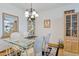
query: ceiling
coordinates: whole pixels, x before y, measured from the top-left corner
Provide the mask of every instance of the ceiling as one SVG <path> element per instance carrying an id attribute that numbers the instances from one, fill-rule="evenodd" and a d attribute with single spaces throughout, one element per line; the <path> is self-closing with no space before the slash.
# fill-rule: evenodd
<path id="1" fill-rule="evenodd" d="M 38 12 L 51 9 L 51 8 L 55 8 L 64 6 L 65 5 L 70 5 L 67 3 L 33 3 L 32 6 L 35 10 L 36 8 L 37 13 Z M 11 5 L 16 6 L 18 8 L 22 9 L 23 11 L 30 8 L 31 6 L 31 4 L 29 3 L 11 3 Z"/>

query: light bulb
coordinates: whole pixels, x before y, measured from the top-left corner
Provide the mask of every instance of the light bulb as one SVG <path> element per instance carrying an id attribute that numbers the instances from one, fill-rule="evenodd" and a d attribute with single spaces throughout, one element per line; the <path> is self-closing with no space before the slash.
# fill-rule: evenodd
<path id="1" fill-rule="evenodd" d="M 25 11 L 25 17 L 29 17 L 29 12 L 27 11 Z"/>
<path id="2" fill-rule="evenodd" d="M 29 15 L 25 15 L 25 17 L 29 17 Z"/>
<path id="3" fill-rule="evenodd" d="M 30 21 L 31 21 L 30 17 L 29 20 Z"/>
<path id="4" fill-rule="evenodd" d="M 37 13 L 34 11 L 33 10 L 32 15 L 35 15 Z"/>
<path id="5" fill-rule="evenodd" d="M 25 15 L 29 15 L 29 12 L 27 11 L 25 11 Z"/>
<path id="6" fill-rule="evenodd" d="M 35 17 L 38 17 L 40 15 L 36 14 L 35 13 Z"/>
<path id="7" fill-rule="evenodd" d="M 31 17 L 32 18 L 34 18 L 33 14 Z"/>

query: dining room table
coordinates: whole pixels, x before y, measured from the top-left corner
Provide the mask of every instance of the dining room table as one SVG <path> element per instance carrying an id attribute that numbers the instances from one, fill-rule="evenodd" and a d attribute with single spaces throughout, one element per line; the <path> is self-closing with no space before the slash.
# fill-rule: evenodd
<path id="1" fill-rule="evenodd" d="M 15 40 L 7 39 L 9 40 L 5 39 L 2 41 L 9 43 L 7 44 L 11 44 L 11 46 L 17 46 L 21 52 L 21 56 L 28 56 L 27 49 L 28 49 L 34 46 L 34 44 L 36 36 L 31 36 L 33 37 L 25 37 L 24 39 L 20 40 Z"/>

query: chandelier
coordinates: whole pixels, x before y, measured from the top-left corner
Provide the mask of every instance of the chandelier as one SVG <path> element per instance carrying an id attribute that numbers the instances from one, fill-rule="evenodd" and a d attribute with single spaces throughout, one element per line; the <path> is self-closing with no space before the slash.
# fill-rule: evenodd
<path id="1" fill-rule="evenodd" d="M 31 4 L 31 8 L 30 9 L 26 9 L 25 12 L 25 17 L 30 18 L 35 18 L 39 16 L 37 12 L 36 13 L 35 9 L 32 8 L 32 2 Z"/>

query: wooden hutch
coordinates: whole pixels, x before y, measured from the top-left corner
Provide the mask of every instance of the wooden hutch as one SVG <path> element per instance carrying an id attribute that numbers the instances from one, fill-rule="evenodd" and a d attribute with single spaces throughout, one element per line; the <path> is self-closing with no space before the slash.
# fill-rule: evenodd
<path id="1" fill-rule="evenodd" d="M 64 28 L 65 32 L 64 30 L 65 33 L 64 38 L 64 51 L 66 51 L 70 53 L 77 54 L 79 55 L 79 22 L 78 24 L 79 20 L 79 13 L 75 13 L 75 10 L 68 10 L 70 11 L 65 11 L 64 14 L 65 25 Z"/>

